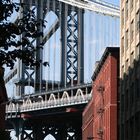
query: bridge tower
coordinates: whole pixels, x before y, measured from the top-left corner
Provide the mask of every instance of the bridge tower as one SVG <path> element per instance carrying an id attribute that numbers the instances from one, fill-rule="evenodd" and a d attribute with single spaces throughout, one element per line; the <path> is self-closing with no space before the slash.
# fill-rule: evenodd
<path id="1" fill-rule="evenodd" d="M 62 3 L 62 9 L 61 14 L 62 12 L 61 18 L 62 16 L 61 25 L 61 30 L 62 48 L 62 60 L 61 77 L 61 81 L 64 86 L 66 86 L 68 83 L 72 85 L 76 83 L 77 84 L 83 83 L 84 79 L 84 75 L 83 71 L 84 67 L 84 53 L 83 55 L 84 47 L 84 35 L 83 26 L 84 22 L 83 17 L 84 11 L 80 9 L 76 8 L 73 8 L 73 7 L 66 4 Z M 68 12 L 63 12 L 66 11 Z"/>
<path id="2" fill-rule="evenodd" d="M 22 10 L 26 13 L 26 10 L 35 6 L 36 10 L 36 17 L 38 21 L 42 22 L 47 12 L 52 11 L 55 13 L 59 20 L 60 35 L 61 49 L 61 69 L 60 71 L 61 75 L 60 82 L 60 86 L 63 87 L 72 86 L 76 84 L 80 84 L 84 82 L 84 53 L 83 55 L 84 49 L 84 33 L 83 28 L 84 20 L 84 10 L 69 5 L 55 0 L 40 0 L 30 1 L 24 0 L 20 1 L 25 5 Z M 67 138 L 72 139 L 76 138 L 77 140 L 81 140 L 81 129 L 79 129 L 81 125 L 81 119 L 82 115 L 80 114 L 78 118 L 79 122 L 75 121 L 79 123 L 78 127 L 73 125 L 75 124 L 70 125 L 71 122 L 67 122 L 64 124 L 60 124 L 57 126 L 55 126 L 53 132 L 48 131 L 53 127 L 54 124 L 50 124 L 50 127 L 47 127 L 42 124 L 35 126 L 36 122 L 33 120 L 31 128 L 27 128 L 32 130 L 31 134 L 28 134 L 26 131 L 28 121 L 23 119 L 22 118 L 12 122 L 13 125 L 18 137 L 23 140 L 27 138 L 32 139 L 39 140 L 38 139 L 43 139 L 43 135 L 47 134 L 48 132 L 54 134 L 58 129 L 59 131 L 57 139 L 62 139 L 58 137 L 66 136 L 62 138 L 67 140 Z M 41 63 L 39 67 L 28 67 L 23 64 L 21 60 L 19 60 L 17 71 L 18 78 L 15 82 L 17 89 L 17 93 L 19 97 L 24 97 L 25 93 L 25 87 L 29 86 L 33 87 L 35 92 L 42 92 L 43 88 L 47 81 L 44 81 L 42 73 L 43 73 L 43 67 Z M 37 47 L 37 51 L 35 55 L 37 60 L 42 60 L 43 52 L 42 46 L 38 48 Z M 34 41 L 36 46 L 40 46 L 40 44 L 45 44 L 43 37 L 39 37 Z M 43 33 L 43 30 L 41 25 L 38 30 Z M 71 136 L 67 133 L 71 132 L 75 135 Z M 59 128 L 63 127 L 63 131 Z M 43 133 L 46 129 L 46 133 L 44 134 Z M 63 135 L 60 134 L 63 133 Z M 22 17 L 22 12 L 21 15 Z"/>
<path id="3" fill-rule="evenodd" d="M 67 85 L 71 85 L 83 83 L 84 79 L 84 53 L 83 55 L 84 49 L 84 31 L 83 26 L 84 22 L 83 17 L 84 19 L 84 10 L 69 5 L 62 2 L 47 0 L 46 2 L 45 0 L 31 1 L 29 4 L 26 0 L 22 0 L 22 1 L 25 5 L 23 10 L 26 12 L 26 9 L 31 7 L 35 5 L 37 14 L 37 19 L 41 22 L 44 18 L 47 12 L 52 11 L 56 14 L 59 20 L 60 35 L 61 53 L 61 71 L 60 69 L 61 76 L 60 83 L 61 87 L 66 87 Z M 43 80 L 42 75 L 43 71 L 43 67 L 41 63 L 39 67 L 31 68 L 30 68 L 24 65 L 21 60 L 20 60 L 18 64 L 18 79 L 19 80 L 15 81 L 17 88 L 17 92 L 18 96 L 23 96 L 25 93 L 25 88 L 26 86 L 30 86 L 34 87 L 35 91 L 42 91 L 43 87 L 43 86 L 47 81 Z M 35 53 L 37 61 L 38 60 L 42 60 L 43 52 L 42 46 L 42 47 L 38 48 L 36 54 Z M 45 43 L 42 36 L 36 39 L 36 46 L 40 46 L 40 44 Z M 43 33 L 43 29 L 40 25 L 39 30 Z M 49 4 L 49 6 L 45 7 L 45 6 Z M 54 7 L 53 5 L 55 5 L 55 9 Z M 43 9 L 48 9 L 46 10 Z"/>

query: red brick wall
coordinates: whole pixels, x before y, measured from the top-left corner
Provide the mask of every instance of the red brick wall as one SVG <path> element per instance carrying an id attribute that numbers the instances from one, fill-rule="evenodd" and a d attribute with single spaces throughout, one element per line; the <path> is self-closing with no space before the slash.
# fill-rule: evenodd
<path id="1" fill-rule="evenodd" d="M 93 132 L 94 137 L 98 137 L 94 139 L 97 140 L 101 137 L 105 140 L 117 140 L 117 63 L 116 58 L 109 55 L 103 65 L 94 82 L 93 92 L 94 94 L 93 100 L 95 105 L 94 110 L 94 134 Z M 103 94 L 102 92 L 97 91 L 98 86 L 103 86 L 104 88 Z M 104 111 L 103 113 L 97 113 L 98 108 L 100 108 L 100 107 L 105 110 Z M 100 127 L 103 131 L 103 134 L 101 135 L 98 134 L 98 129 L 100 129 Z"/>
<path id="2" fill-rule="evenodd" d="M 94 102 L 91 100 L 90 102 L 86 107 L 83 113 L 83 119 L 82 134 L 82 140 L 87 140 L 87 137 L 92 137 L 93 135 L 93 118 L 94 120 L 93 112 L 93 108 L 94 104 L 93 106 Z"/>
<path id="3" fill-rule="evenodd" d="M 102 138 L 102 140 L 117 140 L 117 104 L 118 82 L 118 63 L 119 57 L 118 53 L 112 53 L 112 55 L 108 55 L 103 64 L 101 67 L 101 68 L 93 82 L 93 96 L 91 102 L 93 102 L 89 104 L 83 114 L 83 140 L 87 140 L 87 138 L 89 135 L 89 134 L 94 137 L 94 140 L 98 140 Z M 100 86 L 104 88 L 103 92 L 101 92 L 98 90 Z M 92 114 L 93 114 L 93 118 L 88 119 L 89 114 Z M 100 129 L 101 127 L 103 131 L 103 134 L 102 131 L 99 131 Z M 90 111 L 90 113 L 89 113 L 88 108 Z M 93 113 L 91 112 L 92 110 L 93 112 Z M 100 112 L 103 111 L 103 113 Z M 101 133 L 99 134 L 98 132 L 99 132 Z M 92 108 L 93 110 L 90 109 Z"/>

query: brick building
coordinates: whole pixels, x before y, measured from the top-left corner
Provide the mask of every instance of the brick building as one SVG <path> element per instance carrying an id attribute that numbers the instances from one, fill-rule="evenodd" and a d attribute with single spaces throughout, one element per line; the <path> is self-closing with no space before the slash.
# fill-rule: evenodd
<path id="1" fill-rule="evenodd" d="M 118 118 L 117 114 L 118 106 L 117 108 L 118 92 L 118 87 L 119 67 L 119 48 L 111 47 L 107 47 L 101 59 L 98 64 L 92 77 L 93 82 L 93 86 L 92 89 L 93 95 L 92 99 L 85 109 L 83 113 L 83 124 L 82 128 L 83 134 L 83 140 L 93 140 L 91 139 L 98 140 L 118 140 L 117 136 Z"/>

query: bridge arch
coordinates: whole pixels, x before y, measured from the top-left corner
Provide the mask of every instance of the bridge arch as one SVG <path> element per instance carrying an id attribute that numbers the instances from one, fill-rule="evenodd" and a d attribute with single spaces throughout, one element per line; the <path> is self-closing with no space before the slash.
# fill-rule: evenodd
<path id="1" fill-rule="evenodd" d="M 15 108 L 16 107 L 14 103 L 12 102 L 10 102 L 8 106 L 8 110 L 13 111 Z"/>
<path id="2" fill-rule="evenodd" d="M 44 101 L 42 96 L 38 96 L 39 102 L 43 103 L 42 102 Z"/>
<path id="3" fill-rule="evenodd" d="M 78 89 L 76 93 L 76 97 L 80 97 L 79 96 L 83 98 L 84 100 L 84 95 L 82 90 L 80 89 Z"/>
<path id="4" fill-rule="evenodd" d="M 30 108 L 31 106 L 32 108 L 32 102 L 30 98 L 26 98 L 28 99 L 23 100 L 23 104 L 21 108 L 24 110 L 26 110 Z"/>
<path id="5" fill-rule="evenodd" d="M 52 134 L 48 134 L 44 139 L 45 140 L 56 140 Z"/>
<path id="6" fill-rule="evenodd" d="M 56 98 L 54 94 L 51 94 L 48 101 L 48 105 L 55 105 L 56 103 Z"/>
<path id="7" fill-rule="evenodd" d="M 65 104 L 65 103 L 69 103 L 70 102 L 70 98 L 68 92 L 64 91 L 62 97 L 61 98 L 61 102 Z"/>
<path id="8" fill-rule="evenodd" d="M 55 95 L 53 94 L 51 94 L 49 98 L 49 101 L 56 101 Z"/>
<path id="9" fill-rule="evenodd" d="M 33 103 L 32 102 L 30 98 L 27 98 L 27 100 L 25 102 L 26 105 L 29 104 Z"/>
<path id="10" fill-rule="evenodd" d="M 68 99 L 69 101 L 69 96 L 68 92 L 64 91 L 61 99 Z"/>
<path id="11" fill-rule="evenodd" d="M 79 102 L 80 101 L 84 101 L 85 100 L 83 92 L 81 89 L 78 89 L 75 96 L 75 100 Z"/>

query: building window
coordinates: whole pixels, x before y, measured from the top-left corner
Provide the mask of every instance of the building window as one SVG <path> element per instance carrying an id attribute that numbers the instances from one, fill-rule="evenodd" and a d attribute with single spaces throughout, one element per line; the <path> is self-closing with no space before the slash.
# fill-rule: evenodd
<path id="1" fill-rule="evenodd" d="M 126 140 L 130 139 L 129 138 L 129 121 L 126 122 L 125 131 L 125 136 Z"/>
<path id="2" fill-rule="evenodd" d="M 140 10 L 138 10 L 138 12 L 136 14 L 136 32 L 139 32 L 140 28 Z"/>
<path id="3" fill-rule="evenodd" d="M 122 37 L 121 42 L 121 51 L 123 55 L 124 52 L 124 37 Z"/>
<path id="4" fill-rule="evenodd" d="M 122 79 L 124 76 L 124 71 L 125 73 L 124 68 L 124 64 L 121 69 L 121 75 Z"/>
<path id="5" fill-rule="evenodd" d="M 133 105 L 134 99 L 134 83 L 132 83 L 130 87 L 130 104 Z"/>
<path id="6" fill-rule="evenodd" d="M 134 52 L 132 52 L 130 58 L 130 63 L 132 69 L 134 66 Z"/>
<path id="7" fill-rule="evenodd" d="M 128 48 L 128 29 L 126 32 L 125 45 L 125 47 Z"/>
<path id="8" fill-rule="evenodd" d="M 128 90 L 126 90 L 125 95 L 125 109 L 127 112 L 128 108 L 128 104 L 129 106 L 128 99 Z"/>
<path id="9" fill-rule="evenodd" d="M 124 138 L 124 124 L 122 124 L 121 131 L 121 139 L 123 140 Z"/>
<path id="10" fill-rule="evenodd" d="M 133 0 L 130 0 L 130 6 L 131 12 L 133 9 L 133 5 L 134 7 Z"/>
<path id="11" fill-rule="evenodd" d="M 128 0 L 126 0 L 125 7 L 125 18 L 127 21 L 128 17 Z"/>
<path id="12" fill-rule="evenodd" d="M 129 61 L 127 58 L 126 62 L 126 66 L 125 70 L 128 71 L 128 69 L 129 63 L 128 65 Z"/>
<path id="13" fill-rule="evenodd" d="M 130 140 L 133 140 L 134 134 L 134 119 L 133 116 L 130 120 L 130 129 L 129 127 L 130 131 L 129 129 L 130 135 Z"/>
<path id="14" fill-rule="evenodd" d="M 121 98 L 121 110 L 123 114 L 124 111 L 124 95 L 122 95 Z"/>
<path id="15" fill-rule="evenodd" d="M 134 39 L 134 20 L 132 20 L 131 25 L 131 29 L 130 27 L 131 30 L 130 35 L 131 43 Z"/>
<path id="16" fill-rule="evenodd" d="M 124 7 L 122 10 L 121 16 L 123 16 L 121 18 L 121 23 L 123 28 L 124 24 Z"/>
<path id="17" fill-rule="evenodd" d="M 139 43 L 136 47 L 136 57 L 139 62 L 140 54 L 140 45 Z"/>
<path id="18" fill-rule="evenodd" d="M 140 79 L 138 77 L 136 80 L 136 99 L 138 100 L 140 97 Z"/>

